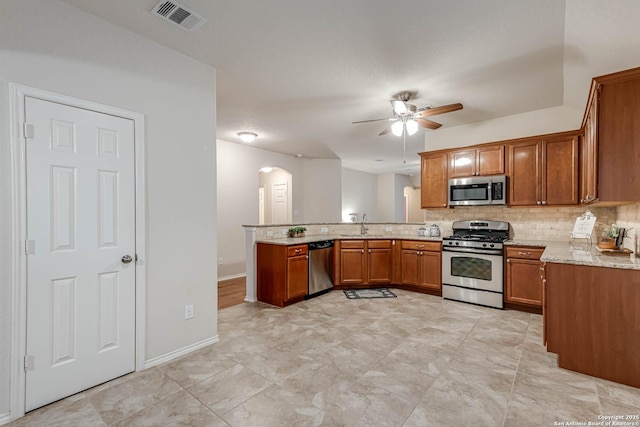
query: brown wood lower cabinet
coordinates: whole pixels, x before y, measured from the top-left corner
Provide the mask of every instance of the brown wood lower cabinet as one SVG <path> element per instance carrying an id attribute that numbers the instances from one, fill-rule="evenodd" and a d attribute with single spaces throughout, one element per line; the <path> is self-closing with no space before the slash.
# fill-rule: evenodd
<path id="1" fill-rule="evenodd" d="M 441 272 L 442 268 L 441 243 L 437 242 L 401 241 L 401 281 L 403 285 L 415 286 L 426 290 L 430 290 L 441 296 Z"/>
<path id="2" fill-rule="evenodd" d="M 257 297 L 259 301 L 282 307 L 301 300 L 308 294 L 308 244 L 287 246 L 275 244 L 257 243 Z"/>
<path id="3" fill-rule="evenodd" d="M 505 299 L 506 307 L 511 308 L 522 309 L 539 313 L 542 313 L 542 277 L 541 268 L 543 264 L 539 260 L 545 248 L 517 246 L 518 247 L 507 247 L 505 251 L 506 263 Z"/>
<path id="4" fill-rule="evenodd" d="M 545 264 L 546 291 L 545 298 L 546 309 L 544 315 L 548 351 L 558 354 L 558 366 L 567 369 L 640 388 L 640 271 L 636 270 L 550 263 Z"/>
<path id="5" fill-rule="evenodd" d="M 387 285 L 392 283 L 392 250 L 393 240 L 368 240 L 360 239 L 358 240 L 341 240 L 338 246 L 339 250 L 339 282 L 344 285 Z"/>

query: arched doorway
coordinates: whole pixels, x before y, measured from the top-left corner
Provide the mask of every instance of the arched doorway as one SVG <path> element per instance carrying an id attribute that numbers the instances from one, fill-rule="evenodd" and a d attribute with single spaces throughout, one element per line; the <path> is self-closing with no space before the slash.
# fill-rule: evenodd
<path id="1" fill-rule="evenodd" d="M 292 174 L 287 170 L 277 167 L 268 166 L 259 169 L 259 187 L 258 191 L 259 197 L 258 203 L 259 207 L 259 224 L 288 224 L 292 223 L 293 212 L 292 205 Z"/>

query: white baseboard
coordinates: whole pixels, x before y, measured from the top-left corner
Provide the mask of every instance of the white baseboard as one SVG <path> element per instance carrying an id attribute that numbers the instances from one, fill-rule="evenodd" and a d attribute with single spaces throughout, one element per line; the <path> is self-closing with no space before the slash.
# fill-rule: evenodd
<path id="1" fill-rule="evenodd" d="M 145 362 L 145 369 L 164 363 L 199 349 L 207 346 L 214 343 L 219 342 L 219 336 L 218 335 L 173 351 L 160 356 L 155 357 L 146 361 Z"/>
<path id="2" fill-rule="evenodd" d="M 12 418 L 11 413 L 3 413 L 5 414 L 0 414 L 0 425 L 8 424 L 8 423 L 12 421 Z"/>
<path id="3" fill-rule="evenodd" d="M 218 281 L 221 281 L 233 279 L 244 277 L 246 277 L 246 273 L 240 273 L 238 274 L 221 277 L 218 278 Z"/>

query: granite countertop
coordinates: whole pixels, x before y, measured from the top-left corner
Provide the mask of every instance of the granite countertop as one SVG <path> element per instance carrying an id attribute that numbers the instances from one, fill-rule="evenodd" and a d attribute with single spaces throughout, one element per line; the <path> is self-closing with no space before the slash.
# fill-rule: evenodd
<path id="1" fill-rule="evenodd" d="M 636 257 L 635 254 L 614 254 L 598 251 L 596 244 L 589 245 L 587 244 L 574 244 L 554 242 L 548 242 L 541 258 L 542 262 L 593 266 L 613 268 L 640 270 L 640 257 Z"/>
<path id="2" fill-rule="evenodd" d="M 302 244 L 326 240 L 337 240 L 360 239 L 380 239 L 403 240 L 409 240 L 432 241 L 439 242 L 443 241 L 441 237 L 433 237 L 404 234 L 395 234 L 389 233 L 387 234 L 369 234 L 365 235 L 355 234 L 351 235 L 347 234 L 326 234 L 306 235 L 305 237 L 291 238 L 281 238 L 259 239 L 256 240 L 257 243 L 265 243 L 283 245 L 289 245 Z"/>

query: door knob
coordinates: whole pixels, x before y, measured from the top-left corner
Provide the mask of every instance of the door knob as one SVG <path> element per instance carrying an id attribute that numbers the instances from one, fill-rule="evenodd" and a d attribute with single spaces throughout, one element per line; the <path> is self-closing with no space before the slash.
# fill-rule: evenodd
<path id="1" fill-rule="evenodd" d="M 121 258 L 122 263 L 127 264 L 133 261 L 132 257 L 130 255 L 126 255 Z"/>

